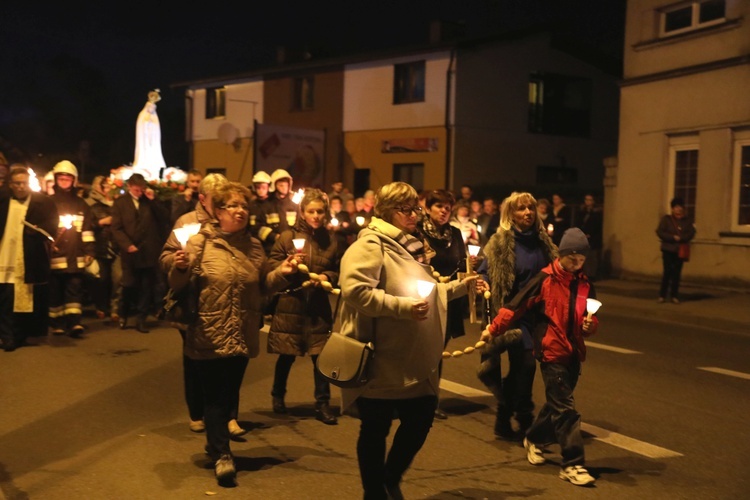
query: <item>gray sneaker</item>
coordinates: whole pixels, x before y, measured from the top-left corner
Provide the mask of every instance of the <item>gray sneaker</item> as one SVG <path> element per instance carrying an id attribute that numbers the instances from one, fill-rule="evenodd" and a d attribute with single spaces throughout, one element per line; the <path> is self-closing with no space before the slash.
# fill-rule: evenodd
<path id="1" fill-rule="evenodd" d="M 582 486 L 593 484 L 595 482 L 595 478 L 591 476 L 583 466 L 579 465 L 573 465 L 575 466 L 570 466 L 560 469 L 559 478 L 570 482 L 575 485 Z"/>
<path id="2" fill-rule="evenodd" d="M 544 464 L 546 460 L 543 455 L 542 451 L 532 443 L 525 437 L 523 443 L 525 449 L 527 453 L 527 459 L 530 464 L 535 465 L 539 465 Z"/>
<path id="3" fill-rule="evenodd" d="M 219 485 L 226 487 L 231 487 L 236 486 L 235 480 L 236 472 L 233 457 L 228 454 L 222 454 L 215 464 L 215 474 L 218 481 Z"/>

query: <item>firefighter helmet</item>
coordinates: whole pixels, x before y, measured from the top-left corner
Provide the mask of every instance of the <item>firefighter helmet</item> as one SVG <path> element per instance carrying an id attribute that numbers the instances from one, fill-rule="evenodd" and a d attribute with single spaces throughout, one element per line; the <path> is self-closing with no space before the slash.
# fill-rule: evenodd
<path id="1" fill-rule="evenodd" d="M 54 167 L 52 171 L 53 175 L 62 174 L 67 174 L 73 176 L 77 180 L 78 176 L 78 172 L 76 166 L 71 162 L 67 160 L 64 160 L 57 163 Z"/>
<path id="2" fill-rule="evenodd" d="M 271 184 L 271 177 L 267 172 L 263 171 L 259 171 L 253 176 L 252 181 L 253 184 L 258 183 L 262 183 Z"/>
<path id="3" fill-rule="evenodd" d="M 271 183 L 268 191 L 275 191 L 275 185 L 277 181 L 285 178 L 289 179 L 290 185 L 290 190 L 291 188 L 292 177 L 285 169 L 276 169 L 270 176 Z"/>

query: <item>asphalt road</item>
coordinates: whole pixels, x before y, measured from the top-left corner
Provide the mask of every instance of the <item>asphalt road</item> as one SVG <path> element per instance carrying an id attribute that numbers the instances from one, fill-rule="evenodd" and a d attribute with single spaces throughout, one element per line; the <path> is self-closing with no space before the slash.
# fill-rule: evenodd
<path id="1" fill-rule="evenodd" d="M 214 495 L 219 498 L 298 499 L 361 499 L 355 449 L 359 421 L 341 416 L 338 426 L 326 426 L 314 419 L 310 359 L 297 359 L 290 377 L 287 402 L 292 414 L 280 417 L 271 412 L 270 388 L 275 357 L 264 353 L 250 362 L 242 390 L 240 422 L 251 431 L 233 446 L 238 468 L 238 488 L 219 489 L 203 452 L 204 435 L 189 432 L 182 390 L 179 334 L 169 327 L 156 327 L 147 335 L 107 327 L 93 318 L 84 339 L 49 338 L 47 343 L 0 355 L 0 499 L 189 499 Z M 598 478 L 595 488 L 583 489 L 558 480 L 559 448 L 550 445 L 547 465 L 530 466 L 520 445 L 496 440 L 492 434 L 493 400 L 475 377 L 477 354 L 445 360 L 442 404 L 450 418 L 436 422 L 426 444 L 403 481 L 406 498 L 453 499 L 566 498 L 623 499 L 699 499 L 742 498 L 750 488 L 750 479 L 743 471 L 750 459 L 750 438 L 745 421 L 749 412 L 750 337 L 716 329 L 677 324 L 609 312 L 601 309 L 602 333 L 592 340 L 575 399 L 583 416 L 588 469 Z M 466 347 L 477 339 L 473 336 L 453 340 L 448 350 Z M 540 376 L 536 376 L 535 399 L 540 406 L 544 398 Z"/>

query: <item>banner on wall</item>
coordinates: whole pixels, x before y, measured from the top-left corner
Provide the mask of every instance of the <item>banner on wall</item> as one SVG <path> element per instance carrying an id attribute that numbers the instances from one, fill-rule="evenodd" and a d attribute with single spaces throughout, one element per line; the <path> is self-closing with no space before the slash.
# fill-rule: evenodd
<path id="1" fill-rule="evenodd" d="M 323 162 L 325 151 L 325 130 L 306 129 L 257 123 L 255 129 L 255 172 L 262 170 L 270 174 L 277 169 L 284 169 L 293 177 L 294 189 L 318 185 L 323 186 Z"/>
<path id="2" fill-rule="evenodd" d="M 381 150 L 382 153 L 399 153 L 422 152 L 436 152 L 438 149 L 438 138 L 399 138 L 382 141 Z"/>

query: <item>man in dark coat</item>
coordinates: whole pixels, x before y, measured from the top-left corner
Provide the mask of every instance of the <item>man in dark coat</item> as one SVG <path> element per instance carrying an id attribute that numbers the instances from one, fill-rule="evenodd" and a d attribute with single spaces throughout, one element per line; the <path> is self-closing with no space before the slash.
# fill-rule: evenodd
<path id="1" fill-rule="evenodd" d="M 29 173 L 25 166 L 12 165 L 8 178 L 9 192 L 0 197 L 0 337 L 4 351 L 9 352 L 24 344 L 27 336 L 46 336 L 48 325 L 47 285 L 50 275 L 50 240 L 56 232 L 59 219 L 55 203 L 45 194 L 31 192 L 29 186 Z"/>
<path id="2" fill-rule="evenodd" d="M 113 204 L 111 234 L 120 251 L 122 270 L 122 279 L 123 295 L 119 305 L 120 329 L 126 329 L 129 315 L 134 309 L 137 315 L 136 329 L 142 333 L 148 333 L 145 320 L 155 305 L 154 293 L 157 283 L 159 257 L 166 237 L 164 228 L 169 228 L 169 214 L 164 206 L 154 199 L 152 191 L 150 198 L 146 193 L 147 183 L 142 175 L 135 173 L 127 181 L 128 193 L 117 198 Z"/>

